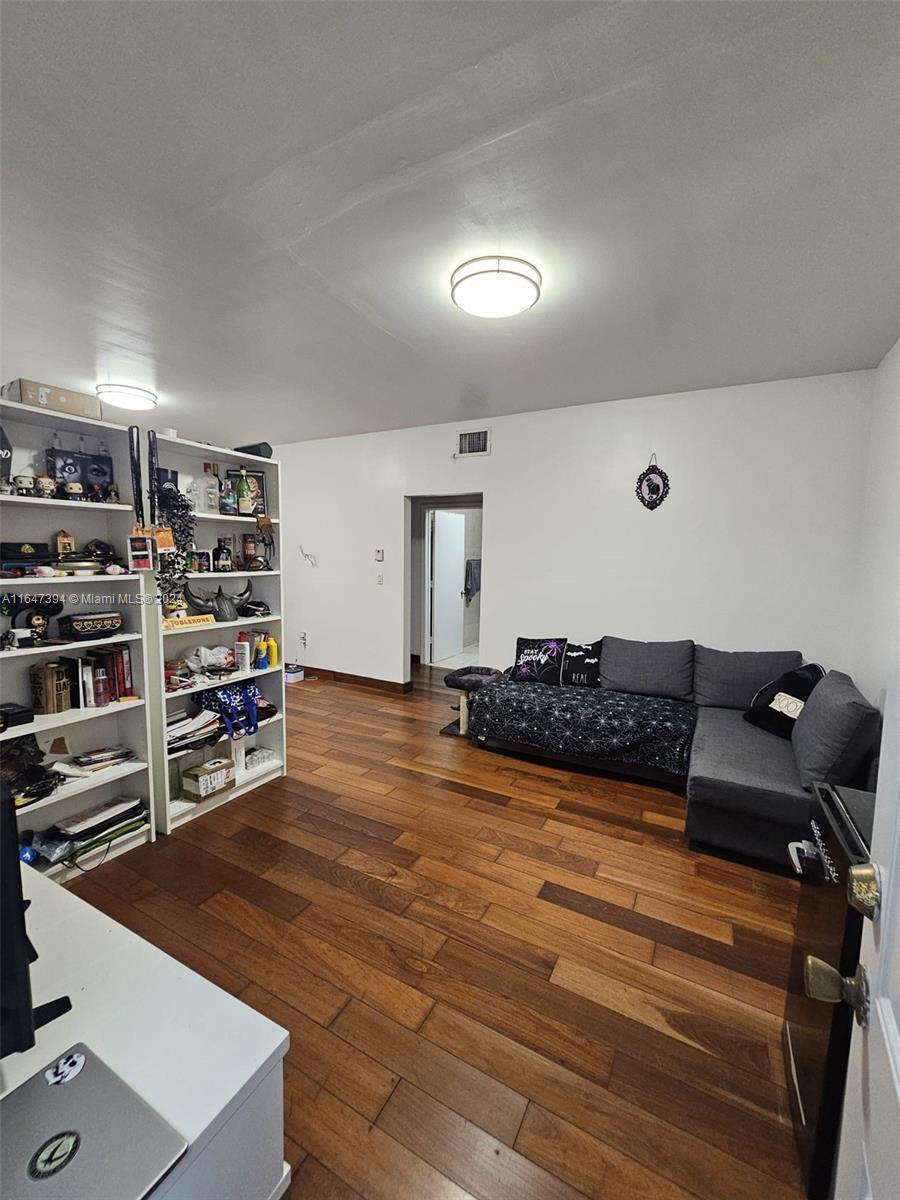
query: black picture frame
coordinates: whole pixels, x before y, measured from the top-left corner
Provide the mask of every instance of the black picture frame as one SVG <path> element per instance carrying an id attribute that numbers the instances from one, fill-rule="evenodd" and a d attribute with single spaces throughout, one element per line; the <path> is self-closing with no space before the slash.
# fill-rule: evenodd
<path id="1" fill-rule="evenodd" d="M 667 473 L 654 462 L 652 462 L 638 477 L 635 488 L 635 494 L 644 507 L 652 511 L 659 507 L 669 494 L 670 487 Z"/>
<path id="2" fill-rule="evenodd" d="M 246 469 L 246 475 L 254 487 L 254 506 L 252 516 L 268 516 L 266 481 L 265 473 L 260 470 Z M 241 469 L 229 468 L 225 471 L 227 479 L 235 484 L 240 477 Z"/>

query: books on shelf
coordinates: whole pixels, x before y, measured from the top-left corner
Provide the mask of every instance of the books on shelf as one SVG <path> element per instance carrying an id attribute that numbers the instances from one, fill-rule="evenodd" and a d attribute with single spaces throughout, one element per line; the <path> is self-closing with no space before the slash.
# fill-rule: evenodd
<path id="1" fill-rule="evenodd" d="M 88 708 L 96 707 L 94 687 L 94 673 L 97 668 L 105 669 L 110 703 L 134 696 L 132 659 L 130 647 L 126 644 L 106 648 L 88 650 L 86 657 L 61 656 L 58 662 L 67 671 L 71 706 Z"/>
<path id="2" fill-rule="evenodd" d="M 132 761 L 137 757 L 134 751 L 124 746 L 111 746 L 88 751 L 72 756 L 71 762 L 60 762 L 53 764 L 53 769 L 58 773 L 71 778 L 83 778 L 103 770 Z"/>
<path id="3" fill-rule="evenodd" d="M 139 829 L 149 821 L 149 813 L 143 800 L 133 797 L 119 797 L 63 819 L 47 829 L 34 834 L 33 845 L 40 857 L 50 864 L 73 862 L 86 853 Z"/>

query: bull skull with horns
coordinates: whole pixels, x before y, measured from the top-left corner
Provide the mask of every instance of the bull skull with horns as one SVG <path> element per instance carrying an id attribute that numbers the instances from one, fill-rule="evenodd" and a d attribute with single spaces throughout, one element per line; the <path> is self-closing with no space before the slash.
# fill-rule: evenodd
<path id="1" fill-rule="evenodd" d="M 189 584 L 185 583 L 184 592 L 185 596 L 192 608 L 201 614 L 210 613 L 214 615 L 216 622 L 238 621 L 239 609 L 249 601 L 252 595 L 252 583 L 249 579 L 244 588 L 240 593 L 233 597 L 225 594 L 221 586 L 215 594 L 198 595 L 192 591 Z"/>

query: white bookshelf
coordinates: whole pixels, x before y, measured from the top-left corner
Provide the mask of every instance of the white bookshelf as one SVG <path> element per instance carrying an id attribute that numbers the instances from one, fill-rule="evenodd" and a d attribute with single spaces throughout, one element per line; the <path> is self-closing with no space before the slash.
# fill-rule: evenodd
<path id="1" fill-rule="evenodd" d="M 158 436 L 159 467 L 177 471 L 179 490 L 186 493 L 194 479 L 202 479 L 204 462 L 217 463 L 222 479 L 229 468 L 261 470 L 265 476 L 267 511 L 274 528 L 275 547 L 270 555 L 273 569 L 266 571 L 190 572 L 188 578 L 194 592 L 212 594 L 220 588 L 234 596 L 249 579 L 253 584 L 253 599 L 265 600 L 272 612 L 272 616 L 245 618 L 190 628 L 163 629 L 158 605 L 149 637 L 152 667 L 148 698 L 152 710 L 155 820 L 158 831 L 163 834 L 284 774 L 286 759 L 282 583 L 279 521 L 281 504 L 280 467 L 276 461 L 184 439 Z M 257 733 L 240 739 L 247 751 L 259 745 L 275 752 L 278 762 L 256 771 L 248 771 L 237 778 L 234 789 L 190 805 L 184 803 L 181 782 L 184 771 L 209 759 L 228 756 L 231 742 L 227 735 L 202 750 L 166 752 L 166 718 L 174 710 L 198 711 L 193 697 L 215 685 L 208 682 L 170 693 L 165 692 L 165 662 L 187 656 L 197 646 L 233 645 L 239 632 L 271 632 L 280 646 L 278 666 L 224 677 L 221 685 L 245 679 L 255 680 L 264 698 L 276 706 L 278 716 L 260 723 Z M 256 529 L 256 517 L 234 516 L 197 511 L 195 542 L 199 550 L 213 550 L 218 538 Z"/>
<path id="2" fill-rule="evenodd" d="M 155 838 L 152 740 L 146 699 L 148 682 L 147 633 L 149 615 L 145 577 L 139 574 L 101 575 L 86 576 L 22 577 L 0 580 L 0 591 L 18 595 L 54 595 L 65 604 L 61 617 L 76 612 L 120 611 L 123 615 L 122 629 L 111 637 L 69 641 L 58 640 L 29 648 L 0 651 L 0 688 L 3 700 L 31 704 L 30 670 L 33 665 L 60 657 L 83 657 L 89 650 L 128 644 L 136 699 L 90 708 L 71 708 L 61 713 L 36 716 L 33 721 L 0 732 L 0 752 L 16 737 L 34 735 L 45 754 L 63 738 L 68 752 L 75 755 L 104 745 L 125 744 L 137 755 L 134 760 L 90 775 L 70 779 L 45 798 L 16 810 L 18 829 L 41 831 L 56 822 L 119 796 L 143 800 L 148 813 L 147 826 L 78 860 L 82 870 Z M 129 464 L 127 426 L 0 400 L 0 421 L 12 448 L 11 474 L 45 474 L 45 453 L 55 432 L 59 434 L 63 449 L 76 451 L 83 436 L 87 453 L 99 453 L 101 439 L 107 445 L 122 503 L 114 504 L 0 495 L 0 516 L 4 541 L 48 542 L 53 550 L 56 534 L 62 529 L 74 536 L 77 550 L 94 537 L 112 544 L 124 561 L 134 513 Z M 59 882 L 79 871 L 59 863 L 42 871 Z M 11 619 L 1 618 L 0 627 L 7 629 Z M 50 618 L 52 636 L 58 618 Z"/>

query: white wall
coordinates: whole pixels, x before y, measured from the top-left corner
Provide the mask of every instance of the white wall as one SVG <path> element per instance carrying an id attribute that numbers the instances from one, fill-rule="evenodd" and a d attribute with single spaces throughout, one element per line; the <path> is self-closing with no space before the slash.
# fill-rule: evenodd
<path id="1" fill-rule="evenodd" d="M 897 661 L 900 628 L 900 345 L 898 341 L 875 372 L 873 400 L 870 423 L 861 534 L 856 569 L 851 651 L 849 667 L 863 693 L 883 710 L 890 664 Z"/>
<path id="2" fill-rule="evenodd" d="M 282 446 L 287 653 L 312 665 L 398 682 L 408 677 L 408 654 L 404 654 L 404 614 L 410 606 L 404 566 L 409 496 L 483 492 L 482 663 L 505 667 L 512 659 L 516 635 L 558 635 L 586 641 L 607 634 L 644 639 L 690 638 L 721 648 L 796 648 L 827 665 L 847 666 L 873 379 L 869 371 L 619 401 L 493 419 L 492 455 L 467 461 L 453 460 L 456 425 L 440 425 Z M 645 510 L 634 497 L 635 481 L 653 450 L 671 479 L 671 495 L 655 513 Z M 301 562 L 297 542 L 318 557 L 317 569 Z M 303 628 L 310 637 L 303 655 L 295 635 Z M 374 563 L 375 547 L 385 547 L 385 562 Z"/>

